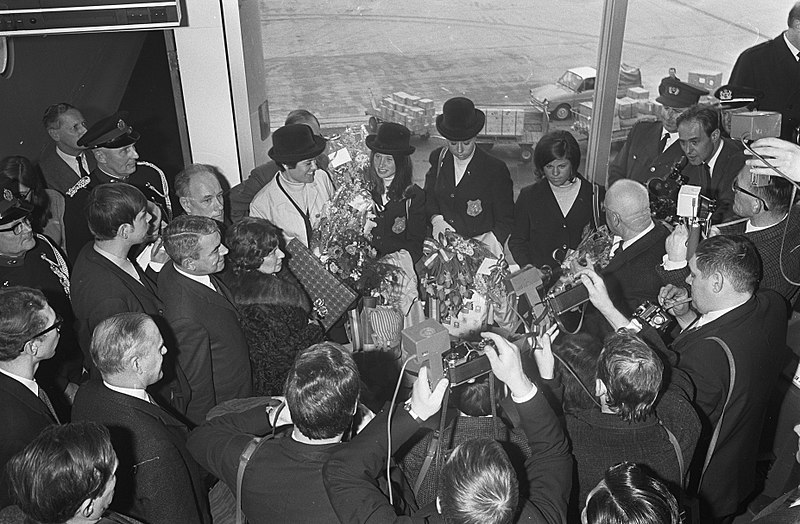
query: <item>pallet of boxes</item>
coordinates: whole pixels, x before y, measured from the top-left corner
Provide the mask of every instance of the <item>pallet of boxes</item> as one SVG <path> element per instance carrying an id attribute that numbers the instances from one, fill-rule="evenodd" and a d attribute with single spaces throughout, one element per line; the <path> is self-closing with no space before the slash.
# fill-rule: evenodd
<path id="1" fill-rule="evenodd" d="M 649 91 L 641 87 L 632 87 L 627 89 L 625 97 L 616 99 L 615 108 L 612 124 L 612 142 L 624 141 L 633 125 L 640 121 L 658 119 L 661 108 L 661 104 L 651 99 Z M 593 101 L 588 101 L 580 103 L 575 113 L 575 121 L 573 125 L 573 129 L 588 138 L 593 107 Z"/>
<path id="2" fill-rule="evenodd" d="M 423 98 L 403 92 L 396 92 L 391 95 L 383 98 L 380 103 L 380 112 L 379 117 L 381 121 L 394 122 L 406 126 L 412 134 L 429 136 L 434 126 L 435 120 L 435 112 L 434 101 L 428 98 Z"/>

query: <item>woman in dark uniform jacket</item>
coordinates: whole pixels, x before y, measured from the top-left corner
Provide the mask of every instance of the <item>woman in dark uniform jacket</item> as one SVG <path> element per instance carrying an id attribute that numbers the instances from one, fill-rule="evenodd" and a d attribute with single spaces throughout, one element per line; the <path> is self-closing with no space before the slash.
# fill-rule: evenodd
<path id="1" fill-rule="evenodd" d="M 425 193 L 421 188 L 412 182 L 412 165 L 410 156 L 416 149 L 410 145 L 410 132 L 405 126 L 387 121 L 380 126 L 377 135 L 369 135 L 366 140 L 367 147 L 372 151 L 368 173 L 373 199 L 377 205 L 376 224 L 372 231 L 372 242 L 380 257 L 404 249 L 409 253 L 415 263 L 421 258 L 423 242 L 426 234 Z"/>
<path id="2" fill-rule="evenodd" d="M 555 268 L 559 266 L 568 249 L 576 249 L 587 229 L 595 227 L 592 202 L 593 186 L 577 172 L 581 157 L 577 141 L 569 131 L 558 130 L 545 134 L 534 149 L 534 172 L 538 179 L 534 184 L 522 189 L 515 205 L 514 225 L 509 242 L 509 248 L 516 262 L 521 266 L 529 264 L 540 268 L 544 266 Z"/>

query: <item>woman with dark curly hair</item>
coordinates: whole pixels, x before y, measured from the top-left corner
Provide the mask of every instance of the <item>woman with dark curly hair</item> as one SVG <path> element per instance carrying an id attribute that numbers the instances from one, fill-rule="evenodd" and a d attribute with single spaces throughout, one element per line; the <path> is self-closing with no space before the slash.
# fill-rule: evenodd
<path id="1" fill-rule="evenodd" d="M 416 263 L 422 255 L 422 246 L 426 234 L 425 197 L 424 191 L 412 181 L 412 164 L 410 156 L 416 149 L 410 145 L 410 132 L 404 125 L 387 122 L 382 124 L 376 135 L 370 135 L 366 140 L 367 147 L 372 151 L 368 176 L 372 188 L 371 192 L 379 210 L 376 217 L 376 226 L 372 231 L 373 245 L 381 256 L 405 249 Z"/>
<path id="2" fill-rule="evenodd" d="M 28 201 L 34 205 L 34 210 L 30 217 L 31 226 L 35 232 L 46 235 L 56 243 L 61 249 L 65 251 L 65 240 L 63 224 L 63 219 L 65 202 L 63 196 L 55 190 L 46 189 L 43 177 L 39 168 L 33 165 L 25 156 L 8 156 L 0 161 L 0 172 L 8 181 L 13 181 L 11 189 L 13 193 L 17 193 L 20 198 Z M 7 181 L 3 180 L 2 187 L 9 187 Z"/>
<path id="3" fill-rule="evenodd" d="M 509 241 L 509 248 L 516 262 L 521 266 L 529 264 L 539 268 L 546 266 L 556 269 L 563 260 L 567 250 L 577 248 L 588 226 L 594 228 L 592 197 L 596 188 L 578 173 L 581 155 L 578 143 L 572 134 L 565 130 L 556 130 L 545 134 L 536 145 L 533 157 L 536 182 L 522 189 L 515 205 L 515 221 Z"/>
<path id="4" fill-rule="evenodd" d="M 257 395 L 280 395 L 283 391 L 283 382 L 299 351 L 323 340 L 324 328 L 310 321 L 311 304 L 308 297 L 288 269 L 282 267 L 283 252 L 279 245 L 282 234 L 281 230 L 266 219 L 249 217 L 229 227 L 226 233 L 226 242 L 229 252 L 226 257 L 230 270 L 223 272 L 223 279 L 230 289 L 240 313 L 241 324 L 247 338 L 254 377 L 254 387 Z"/>

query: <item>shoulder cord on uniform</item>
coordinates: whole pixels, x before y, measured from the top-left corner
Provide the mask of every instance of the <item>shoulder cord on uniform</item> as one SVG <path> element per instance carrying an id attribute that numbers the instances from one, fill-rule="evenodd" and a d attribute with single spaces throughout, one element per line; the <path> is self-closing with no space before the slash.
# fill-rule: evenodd
<path id="1" fill-rule="evenodd" d="M 143 165 L 154 169 L 160 176 L 162 187 L 162 191 L 160 191 L 147 182 L 146 186 L 164 199 L 168 215 L 167 219 L 171 221 L 173 214 L 172 204 L 169 195 L 169 186 L 164 172 L 158 166 L 146 161 L 138 161 L 136 165 Z"/>
<path id="2" fill-rule="evenodd" d="M 68 298 L 70 297 L 70 280 L 69 269 L 65 260 L 58 250 L 46 236 L 40 234 L 36 234 L 37 238 L 45 242 L 50 248 L 56 261 L 49 259 L 45 253 L 40 254 L 41 259 L 48 263 L 52 272 L 57 276 Z"/>

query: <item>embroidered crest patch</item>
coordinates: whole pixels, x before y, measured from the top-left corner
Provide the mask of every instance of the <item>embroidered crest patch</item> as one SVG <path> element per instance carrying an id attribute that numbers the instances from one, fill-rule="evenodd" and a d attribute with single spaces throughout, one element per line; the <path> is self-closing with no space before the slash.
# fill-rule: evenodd
<path id="1" fill-rule="evenodd" d="M 405 231 L 406 227 L 406 217 L 396 217 L 394 223 L 392 227 L 392 233 L 399 234 Z"/>
<path id="2" fill-rule="evenodd" d="M 467 200 L 467 214 L 471 217 L 476 217 L 482 213 L 482 204 L 480 198 L 475 200 Z"/>

